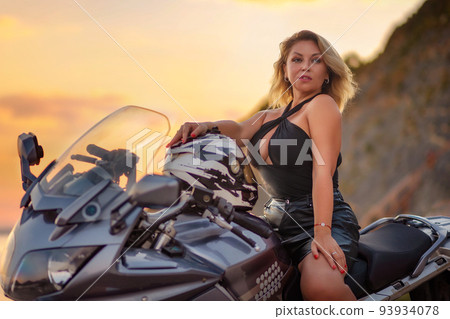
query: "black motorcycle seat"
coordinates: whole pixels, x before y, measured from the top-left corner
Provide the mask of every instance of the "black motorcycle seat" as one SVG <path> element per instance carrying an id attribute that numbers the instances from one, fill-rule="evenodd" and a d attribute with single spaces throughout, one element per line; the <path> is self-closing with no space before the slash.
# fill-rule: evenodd
<path id="1" fill-rule="evenodd" d="M 367 290 L 368 288 L 366 282 L 367 274 L 367 270 L 368 266 L 366 260 L 360 257 L 355 261 L 350 270 L 348 274 L 344 279 L 345 282 L 350 288 L 356 297 L 358 299 L 362 297 L 367 295 L 368 291 Z"/>
<path id="2" fill-rule="evenodd" d="M 368 266 L 367 286 L 372 291 L 378 290 L 399 279 L 411 274 L 424 252 L 431 246 L 432 242 L 430 237 L 419 229 L 402 224 L 394 223 L 384 225 L 367 234 L 361 235 L 359 243 L 359 256 L 367 260 Z"/>

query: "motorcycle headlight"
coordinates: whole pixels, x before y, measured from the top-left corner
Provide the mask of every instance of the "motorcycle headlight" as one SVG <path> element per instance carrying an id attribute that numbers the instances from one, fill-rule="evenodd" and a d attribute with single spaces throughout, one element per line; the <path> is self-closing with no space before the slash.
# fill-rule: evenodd
<path id="1" fill-rule="evenodd" d="M 27 254 L 22 260 L 14 277 L 11 289 L 11 297 L 22 300 L 28 300 L 32 299 L 61 290 L 74 276 L 93 255 L 97 250 L 98 247 L 76 247 L 72 248 L 64 248 L 34 251 Z"/>

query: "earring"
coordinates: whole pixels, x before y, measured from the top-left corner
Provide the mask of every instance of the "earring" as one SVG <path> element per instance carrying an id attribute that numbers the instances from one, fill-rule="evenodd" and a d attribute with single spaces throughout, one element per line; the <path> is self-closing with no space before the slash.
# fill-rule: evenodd
<path id="1" fill-rule="evenodd" d="M 326 86 L 329 82 L 329 79 L 325 79 L 324 82 Z"/>
<path id="2" fill-rule="evenodd" d="M 289 79 L 286 77 L 284 77 L 284 80 L 285 82 L 289 82 Z"/>

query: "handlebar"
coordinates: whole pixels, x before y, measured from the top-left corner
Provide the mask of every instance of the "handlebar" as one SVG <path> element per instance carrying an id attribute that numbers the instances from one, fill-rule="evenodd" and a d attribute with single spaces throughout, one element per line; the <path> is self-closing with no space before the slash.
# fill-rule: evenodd
<path id="1" fill-rule="evenodd" d="M 235 211 L 233 215 L 233 219 L 232 221 L 246 229 L 247 229 L 256 234 L 260 236 L 265 238 L 269 238 L 273 231 L 269 225 L 259 218 L 255 216 L 245 212 L 241 212 Z"/>
<path id="2" fill-rule="evenodd" d="M 204 216 L 221 227 L 229 230 L 258 251 L 260 249 L 257 244 L 253 239 L 248 237 L 238 228 L 231 225 L 232 222 L 264 238 L 269 238 L 273 232 L 271 226 L 258 217 L 249 213 L 236 211 L 232 205 L 224 199 L 219 197 L 214 197 L 214 193 L 210 190 L 194 186 L 190 196 L 185 200 L 181 200 L 179 204 L 170 208 L 153 222 L 146 227 L 146 231 L 150 234 L 162 224 L 175 218 L 186 210 L 190 210 L 195 207 L 197 212 L 201 212 Z"/>
<path id="3" fill-rule="evenodd" d="M 110 153 L 111 152 L 98 146 L 94 144 L 89 144 L 86 149 L 89 154 L 96 156 L 104 160 L 106 160 L 108 156 Z"/>

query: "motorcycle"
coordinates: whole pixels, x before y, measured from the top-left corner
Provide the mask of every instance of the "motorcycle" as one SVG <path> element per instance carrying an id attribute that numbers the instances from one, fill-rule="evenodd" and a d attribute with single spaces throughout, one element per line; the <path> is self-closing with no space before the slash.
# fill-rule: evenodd
<path id="1" fill-rule="evenodd" d="M 301 300 L 298 271 L 292 263 L 277 234 L 263 219 L 239 208 L 215 192 L 213 187 L 185 186 L 177 177 L 160 175 L 170 124 L 162 113 L 134 106 L 126 106 L 112 113 L 89 130 L 55 161 L 51 162 L 37 178 L 31 173 L 30 166 L 39 164 L 44 152 L 33 133 L 19 135 L 18 143 L 24 194 L 21 201 L 22 215 L 9 235 L 0 263 L 0 280 L 5 295 L 14 300 Z M 382 218 L 361 231 L 358 259 L 345 279 L 359 300 L 394 300 L 408 293 L 413 300 L 449 300 L 450 218 L 442 216 L 425 218 L 413 215 L 399 215 L 394 218 Z"/>

